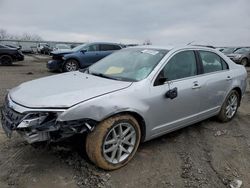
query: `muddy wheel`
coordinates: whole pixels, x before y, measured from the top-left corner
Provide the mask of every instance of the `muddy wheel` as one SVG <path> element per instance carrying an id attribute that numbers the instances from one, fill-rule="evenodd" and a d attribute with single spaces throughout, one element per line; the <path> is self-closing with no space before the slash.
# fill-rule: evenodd
<path id="1" fill-rule="evenodd" d="M 7 55 L 4 55 L 0 57 L 0 64 L 5 65 L 12 65 L 13 60 L 12 60 L 11 56 Z"/>
<path id="2" fill-rule="evenodd" d="M 218 116 L 218 119 L 223 122 L 227 122 L 231 120 L 235 115 L 238 109 L 240 103 L 240 99 L 239 94 L 236 90 L 232 90 L 228 95 L 221 108 L 221 110 Z"/>
<path id="3" fill-rule="evenodd" d="M 245 68 L 248 64 L 248 60 L 245 58 L 244 57 L 241 61 L 241 65 L 245 66 Z"/>
<path id="4" fill-rule="evenodd" d="M 63 67 L 63 71 L 65 72 L 69 72 L 78 70 L 79 69 L 79 65 L 78 61 L 73 59 L 70 59 L 66 61 Z"/>
<path id="5" fill-rule="evenodd" d="M 105 120 L 98 125 L 91 133 L 87 135 L 86 144 L 86 150 L 87 154 L 91 161 L 101 168 L 107 170 L 114 170 L 120 168 L 128 163 L 133 157 L 140 143 L 141 135 L 140 127 L 138 123 L 135 118 L 129 115 L 118 115 Z"/>

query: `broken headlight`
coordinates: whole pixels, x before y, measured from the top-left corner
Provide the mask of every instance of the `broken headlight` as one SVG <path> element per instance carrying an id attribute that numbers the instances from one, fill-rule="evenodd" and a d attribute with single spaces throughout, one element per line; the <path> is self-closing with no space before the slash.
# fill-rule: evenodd
<path id="1" fill-rule="evenodd" d="M 26 128 L 34 126 L 38 126 L 43 124 L 47 122 L 56 121 L 57 118 L 60 112 L 41 112 L 39 113 L 30 113 L 25 116 L 17 127 L 18 128 Z"/>

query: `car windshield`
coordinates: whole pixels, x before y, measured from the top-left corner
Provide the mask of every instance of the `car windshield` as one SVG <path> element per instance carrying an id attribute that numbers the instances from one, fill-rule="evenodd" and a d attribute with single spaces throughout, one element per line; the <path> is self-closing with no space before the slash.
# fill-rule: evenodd
<path id="1" fill-rule="evenodd" d="M 112 54 L 103 59 L 91 66 L 89 68 L 86 72 L 97 76 L 118 80 L 127 81 L 139 81 L 147 77 L 164 56 L 167 54 L 168 50 L 148 49 L 135 48 L 133 49 L 125 49 L 118 52 Z"/>
<path id="2" fill-rule="evenodd" d="M 250 48 L 241 48 L 237 50 L 233 53 L 239 54 L 243 54 L 250 51 Z"/>
<path id="3" fill-rule="evenodd" d="M 76 46 L 76 47 L 71 50 L 75 52 L 85 49 L 88 45 L 89 44 L 81 44 L 83 45 Z"/>
<path id="4" fill-rule="evenodd" d="M 236 48 L 225 48 L 223 51 L 223 53 L 229 53 L 227 54 L 232 53 L 233 53 L 235 49 Z"/>

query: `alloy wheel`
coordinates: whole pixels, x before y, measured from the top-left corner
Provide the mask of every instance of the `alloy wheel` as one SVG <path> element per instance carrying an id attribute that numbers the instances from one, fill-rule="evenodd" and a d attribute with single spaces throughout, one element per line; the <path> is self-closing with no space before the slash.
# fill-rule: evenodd
<path id="1" fill-rule="evenodd" d="M 104 140 L 103 147 L 103 153 L 104 157 L 109 163 L 116 164 L 121 162 L 127 159 L 131 153 L 132 153 L 136 143 L 136 132 L 133 126 L 129 123 L 119 123 L 110 130 Z"/>
<path id="2" fill-rule="evenodd" d="M 225 111 L 227 118 L 231 119 L 235 114 L 237 110 L 238 104 L 238 98 L 236 94 L 234 93 L 232 93 L 228 99 L 227 101 L 226 112 Z"/>
<path id="3" fill-rule="evenodd" d="M 77 62 L 73 60 L 70 60 L 66 62 L 65 67 L 65 68 L 67 72 L 74 71 L 78 70 L 78 66 Z"/>

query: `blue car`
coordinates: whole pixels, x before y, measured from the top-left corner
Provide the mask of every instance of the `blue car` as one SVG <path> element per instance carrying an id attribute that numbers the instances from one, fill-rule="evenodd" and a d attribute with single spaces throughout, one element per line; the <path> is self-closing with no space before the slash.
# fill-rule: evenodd
<path id="1" fill-rule="evenodd" d="M 87 43 L 76 47 L 71 50 L 65 51 L 56 52 L 56 51 L 51 53 L 52 55 L 52 60 L 48 61 L 47 66 L 48 69 L 52 71 L 61 70 L 59 71 L 66 72 L 75 71 L 79 69 L 88 67 L 89 66 L 117 50 L 119 50 L 123 47 L 121 45 L 113 43 Z"/>

